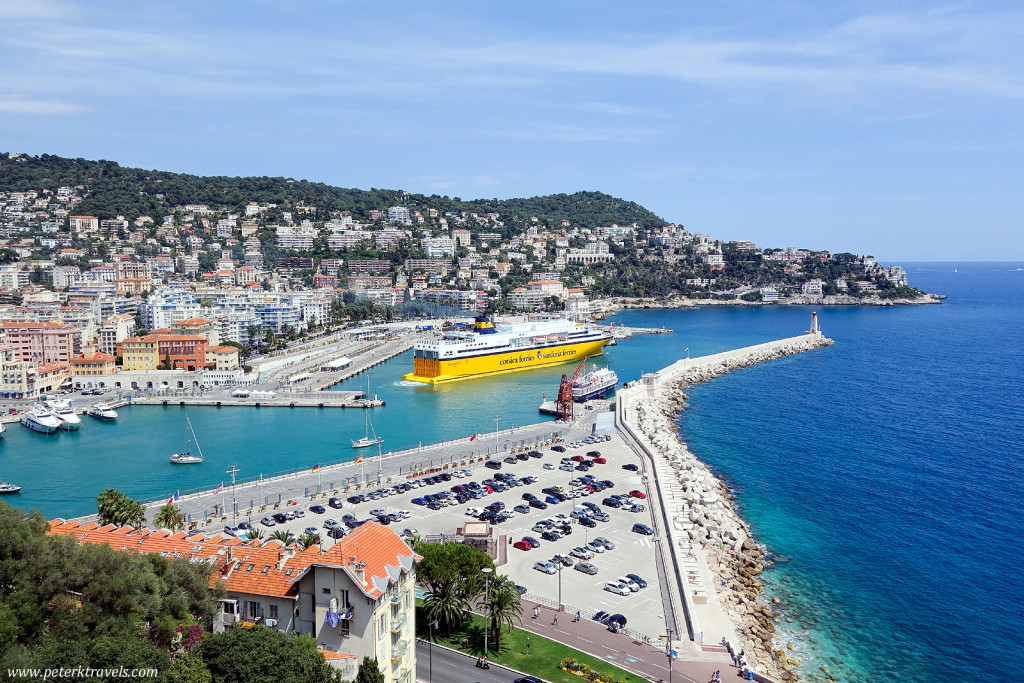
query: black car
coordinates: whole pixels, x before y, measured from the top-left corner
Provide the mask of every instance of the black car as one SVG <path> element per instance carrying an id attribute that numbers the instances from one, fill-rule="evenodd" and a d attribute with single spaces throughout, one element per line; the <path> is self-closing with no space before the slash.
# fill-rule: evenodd
<path id="1" fill-rule="evenodd" d="M 582 506 L 587 509 L 594 513 L 601 512 L 601 508 L 597 505 L 588 501 L 586 501 L 581 503 Z"/>
<path id="2" fill-rule="evenodd" d="M 525 492 L 527 493 L 522 494 L 522 499 L 527 501 L 531 500 L 536 499 L 536 498 L 535 494 L 529 492 Z"/>
<path id="3" fill-rule="evenodd" d="M 282 524 L 288 521 L 287 515 L 283 513 L 274 513 L 273 518 L 277 523 Z"/>
<path id="4" fill-rule="evenodd" d="M 442 480 L 446 482 L 451 481 L 452 477 L 449 473 L 442 473 L 439 475 Z"/>
<path id="5" fill-rule="evenodd" d="M 521 461 L 525 461 L 529 459 L 529 455 L 526 453 L 518 453 L 517 455 L 516 453 L 516 458 Z"/>
<path id="6" fill-rule="evenodd" d="M 374 520 L 378 522 L 383 525 L 390 525 L 391 521 L 388 515 L 378 515 Z"/>
<path id="7" fill-rule="evenodd" d="M 490 510 L 496 513 L 501 511 L 505 509 L 504 503 L 500 501 L 496 501 L 485 507 Z"/>
<path id="8" fill-rule="evenodd" d="M 648 584 L 645 580 L 636 574 L 630 573 L 625 576 L 635 583 L 641 588 L 646 588 Z"/>
<path id="9" fill-rule="evenodd" d="M 318 514 L 323 514 L 327 511 L 322 505 L 313 505 L 309 508 L 311 512 Z"/>
<path id="10" fill-rule="evenodd" d="M 595 521 L 587 517 L 583 517 L 578 520 L 579 524 L 589 528 L 593 528 L 597 526 Z"/>
<path id="11" fill-rule="evenodd" d="M 335 527 L 328 530 L 327 535 L 334 539 L 338 539 L 342 538 L 345 534 L 344 529 L 339 527 Z"/>
<path id="12" fill-rule="evenodd" d="M 528 457 L 537 458 L 541 458 L 543 454 L 540 452 L 536 450 L 532 450 L 527 453 Z"/>
<path id="13" fill-rule="evenodd" d="M 333 497 L 328 500 L 328 505 L 333 508 L 339 509 L 343 507 L 343 502 L 339 498 Z"/>
<path id="14" fill-rule="evenodd" d="M 536 538 L 529 536 L 525 536 L 522 540 L 530 544 L 534 548 L 540 547 L 540 542 Z"/>
<path id="15" fill-rule="evenodd" d="M 594 450 L 595 451 L 590 451 L 586 453 L 587 457 L 593 458 L 602 456 L 600 455 L 602 454 L 598 451 Z"/>
<path id="16" fill-rule="evenodd" d="M 621 629 L 624 628 L 627 622 L 626 618 L 621 614 L 614 614 L 611 616 L 606 618 L 603 622 L 611 632 L 617 632 Z"/>
<path id="17" fill-rule="evenodd" d="M 556 529 L 560 531 L 565 536 L 571 535 L 572 529 L 569 524 L 564 524 L 560 525 L 556 525 Z"/>
<path id="18" fill-rule="evenodd" d="M 548 508 L 548 504 L 535 498 L 529 501 L 529 505 L 534 508 L 543 510 Z"/>
<path id="19" fill-rule="evenodd" d="M 516 584 L 516 588 L 519 594 L 522 595 L 526 593 L 528 589 L 525 586 Z"/>
<path id="20" fill-rule="evenodd" d="M 490 460 L 485 463 L 485 467 L 496 470 L 500 470 L 502 467 L 502 462 L 495 460 Z"/>
<path id="21" fill-rule="evenodd" d="M 639 469 L 637 465 L 632 463 L 622 465 L 622 469 L 635 472 Z"/>
<path id="22" fill-rule="evenodd" d="M 513 683 L 543 683 L 538 677 L 527 675 L 522 677 L 515 679 Z"/>
<path id="23" fill-rule="evenodd" d="M 364 494 L 359 494 L 351 496 L 347 499 L 349 503 L 356 504 L 364 502 L 365 498 Z"/>
<path id="24" fill-rule="evenodd" d="M 565 447 L 560 445 L 557 445 L 552 447 L 553 451 L 562 453 L 566 452 L 566 448 Z"/>
<path id="25" fill-rule="evenodd" d="M 614 485 L 612 481 L 608 480 L 601 480 L 601 484 L 606 488 L 613 488 Z"/>
<path id="26" fill-rule="evenodd" d="M 617 499 L 608 497 L 602 500 L 602 504 L 610 507 L 617 508 L 621 507 L 621 502 Z"/>

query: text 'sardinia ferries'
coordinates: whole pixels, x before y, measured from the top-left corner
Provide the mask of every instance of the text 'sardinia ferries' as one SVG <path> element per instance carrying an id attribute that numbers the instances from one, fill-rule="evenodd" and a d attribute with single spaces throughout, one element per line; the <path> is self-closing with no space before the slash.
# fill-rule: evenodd
<path id="1" fill-rule="evenodd" d="M 571 362 L 602 354 L 604 347 L 611 339 L 610 334 L 570 320 L 561 320 L 503 325 L 498 330 L 487 318 L 477 317 L 472 331 L 443 331 L 417 341 L 414 347 L 414 372 L 403 376 L 406 380 L 434 384 Z"/>

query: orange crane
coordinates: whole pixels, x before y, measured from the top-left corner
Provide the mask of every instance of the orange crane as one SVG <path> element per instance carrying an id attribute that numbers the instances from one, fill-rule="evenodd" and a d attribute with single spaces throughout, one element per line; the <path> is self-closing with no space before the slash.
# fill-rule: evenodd
<path id="1" fill-rule="evenodd" d="M 573 382 L 580 376 L 585 363 L 587 359 L 583 358 L 570 378 L 563 374 L 561 380 L 556 403 L 556 419 L 560 421 L 571 422 L 574 417 L 573 408 L 574 404 L 573 400 L 572 391 Z"/>

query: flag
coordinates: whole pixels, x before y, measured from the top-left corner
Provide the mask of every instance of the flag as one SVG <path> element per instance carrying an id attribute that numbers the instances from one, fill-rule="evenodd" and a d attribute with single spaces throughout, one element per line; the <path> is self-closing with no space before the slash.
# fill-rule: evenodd
<path id="1" fill-rule="evenodd" d="M 363 456 L 361 455 L 355 460 L 355 464 L 358 464 L 362 462 L 363 460 Z"/>
<path id="2" fill-rule="evenodd" d="M 469 441 L 473 441 L 476 438 L 477 434 L 473 434 L 470 438 Z"/>
<path id="3" fill-rule="evenodd" d="M 224 486 L 222 481 L 220 485 L 220 486 L 215 489 L 214 493 L 220 493 L 224 491 Z"/>
<path id="4" fill-rule="evenodd" d="M 320 467 L 319 464 L 315 466 L 314 466 L 311 471 L 314 472 L 315 472 L 319 471 Z"/>
<path id="5" fill-rule="evenodd" d="M 180 497 L 178 491 L 176 491 L 173 495 L 167 502 L 167 504 L 172 504 L 178 501 Z"/>

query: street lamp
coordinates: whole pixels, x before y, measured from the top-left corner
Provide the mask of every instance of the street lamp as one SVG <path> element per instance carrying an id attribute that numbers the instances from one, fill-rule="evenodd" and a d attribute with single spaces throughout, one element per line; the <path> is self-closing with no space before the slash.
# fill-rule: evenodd
<path id="1" fill-rule="evenodd" d="M 484 660 L 487 661 L 488 651 L 489 621 L 487 609 L 489 602 L 489 579 L 490 575 L 494 570 L 486 566 L 482 571 L 485 576 L 486 585 L 485 588 L 485 629 L 484 652 Z"/>
<path id="2" fill-rule="evenodd" d="M 561 612 L 563 610 L 562 599 L 562 582 L 561 577 L 563 566 L 562 562 L 559 559 L 558 568 L 557 566 L 558 574 L 558 612 Z"/>
<path id="3" fill-rule="evenodd" d="M 673 629 L 670 627 L 666 627 L 667 635 L 668 633 L 667 648 L 669 671 L 669 683 L 672 683 L 673 650 L 672 643 L 672 639 Z"/>
<path id="4" fill-rule="evenodd" d="M 428 683 L 432 683 L 432 651 L 433 631 L 438 625 L 438 621 L 434 620 L 429 622 L 430 632 L 430 636 L 428 650 L 429 669 L 428 672 Z"/>

